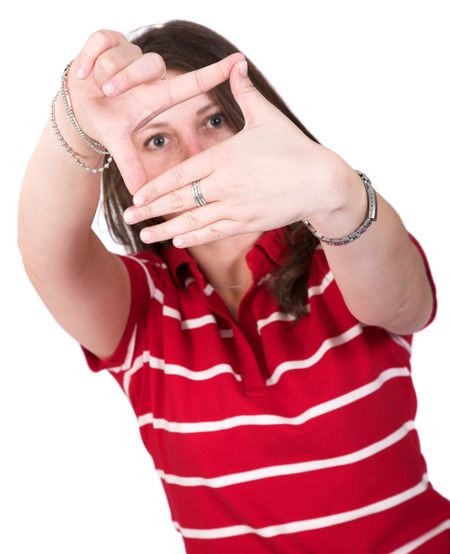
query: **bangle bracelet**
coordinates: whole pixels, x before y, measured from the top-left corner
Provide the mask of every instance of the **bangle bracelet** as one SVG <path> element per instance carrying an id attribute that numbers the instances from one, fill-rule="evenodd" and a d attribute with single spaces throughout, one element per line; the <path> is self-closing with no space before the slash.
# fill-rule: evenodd
<path id="1" fill-rule="evenodd" d="M 89 136 L 83 131 L 76 118 L 73 109 L 70 97 L 67 80 L 69 70 L 73 61 L 73 60 L 67 64 L 63 72 L 61 79 L 61 86 L 60 93 L 65 109 L 66 114 L 75 130 L 79 136 L 91 149 L 100 154 L 106 155 L 110 155 L 109 151 L 99 142 Z"/>
<path id="2" fill-rule="evenodd" d="M 361 179 L 366 190 L 368 202 L 368 207 L 366 216 L 363 222 L 358 227 L 356 230 L 349 234 L 340 238 L 330 238 L 320 234 L 316 231 L 309 221 L 303 220 L 304 224 L 311 233 L 322 242 L 327 244 L 336 246 L 345 245 L 355 240 L 361 236 L 376 219 L 377 215 L 377 200 L 376 193 L 369 178 L 365 174 L 358 170 L 356 170 Z"/>
<path id="3" fill-rule="evenodd" d="M 97 168 L 93 168 L 88 166 L 80 159 L 79 154 L 72 149 L 67 143 L 64 139 L 56 123 L 55 108 L 56 100 L 61 91 L 58 91 L 55 96 L 51 104 L 50 113 L 50 119 L 51 125 L 56 136 L 59 142 L 63 148 L 74 160 L 78 165 L 87 171 L 91 173 L 101 173 L 110 166 L 112 161 L 112 157 L 110 154 L 102 167 Z"/>

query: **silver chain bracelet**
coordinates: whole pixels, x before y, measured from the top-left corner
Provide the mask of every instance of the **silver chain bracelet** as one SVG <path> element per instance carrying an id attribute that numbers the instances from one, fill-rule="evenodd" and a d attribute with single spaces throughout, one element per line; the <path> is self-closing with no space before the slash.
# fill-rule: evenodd
<path id="1" fill-rule="evenodd" d="M 368 202 L 368 207 L 366 216 L 363 222 L 360 224 L 356 230 L 349 234 L 340 238 L 330 238 L 320 234 L 316 231 L 309 221 L 303 220 L 304 224 L 311 233 L 322 242 L 331 245 L 337 245 L 335 246 L 345 245 L 355 240 L 361 236 L 376 219 L 377 215 L 377 198 L 376 193 L 371 184 L 370 180 L 363 172 L 356 170 L 361 179 L 366 190 Z"/>
<path id="2" fill-rule="evenodd" d="M 73 110 L 68 87 L 68 72 L 74 60 L 68 63 L 63 72 L 61 80 L 61 96 L 65 109 L 67 115 L 72 125 L 81 139 L 93 150 L 98 153 L 104 155 L 109 155 L 109 152 L 101 143 L 90 137 L 83 131 L 76 118 Z"/>
<path id="3" fill-rule="evenodd" d="M 113 158 L 110 154 L 102 167 L 97 168 L 93 168 L 88 166 L 80 159 L 79 154 L 72 149 L 67 143 L 63 137 L 56 123 L 55 108 L 56 100 L 61 91 L 58 91 L 55 96 L 51 104 L 50 113 L 50 120 L 52 128 L 59 142 L 63 148 L 74 160 L 80 167 L 87 171 L 91 173 L 101 173 L 110 166 Z"/>

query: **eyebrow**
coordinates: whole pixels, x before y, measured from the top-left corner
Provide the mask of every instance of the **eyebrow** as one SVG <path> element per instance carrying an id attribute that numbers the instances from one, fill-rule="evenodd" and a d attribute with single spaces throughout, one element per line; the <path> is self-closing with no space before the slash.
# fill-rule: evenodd
<path id="1" fill-rule="evenodd" d="M 165 122 L 149 123 L 152 121 L 153 117 L 151 114 L 138 123 L 138 125 L 134 128 L 133 132 L 142 131 L 145 127 L 145 129 L 154 128 L 159 128 L 164 127 L 169 125 L 169 122 Z M 204 106 L 198 110 L 196 116 L 201 115 L 210 109 L 214 107 L 219 107 L 217 102 L 213 102 Z"/>

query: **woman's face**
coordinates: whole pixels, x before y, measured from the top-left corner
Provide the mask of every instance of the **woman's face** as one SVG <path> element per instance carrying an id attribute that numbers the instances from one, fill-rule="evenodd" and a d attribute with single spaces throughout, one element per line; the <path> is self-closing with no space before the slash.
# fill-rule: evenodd
<path id="1" fill-rule="evenodd" d="M 134 141 L 147 172 L 147 176 L 150 180 L 187 159 L 233 136 L 235 132 L 229 123 L 225 114 L 209 93 L 204 93 L 171 108 L 152 119 L 147 125 L 135 132 Z M 181 73 L 169 69 L 166 74 L 169 79 Z M 176 213 L 164 215 L 165 220 L 178 215 L 181 211 Z"/>

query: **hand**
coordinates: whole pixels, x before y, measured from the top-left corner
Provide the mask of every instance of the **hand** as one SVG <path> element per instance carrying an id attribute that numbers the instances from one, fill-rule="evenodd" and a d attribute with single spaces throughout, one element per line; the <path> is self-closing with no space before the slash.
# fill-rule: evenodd
<path id="1" fill-rule="evenodd" d="M 147 175 L 132 140 L 132 134 L 143 120 L 147 121 L 168 108 L 209 90 L 227 79 L 231 69 L 236 61 L 243 58 L 243 54 L 235 53 L 216 63 L 198 70 L 169 79 L 165 78 L 166 67 L 162 57 L 155 53 L 143 54 L 140 48 L 128 41 L 123 34 L 113 31 L 98 31 L 91 36 L 71 66 L 68 77 L 68 85 L 74 110 L 81 127 L 88 135 L 102 143 L 112 154 L 126 184 L 132 194 L 147 181 Z"/>
<path id="2" fill-rule="evenodd" d="M 318 215 L 333 211 L 342 198 L 343 189 L 335 184 L 347 175 L 343 170 L 351 169 L 337 154 L 311 140 L 293 123 L 259 93 L 246 75 L 241 75 L 239 69 L 243 62 L 237 62 L 230 73 L 230 83 L 233 94 L 244 114 L 245 124 L 243 130 L 227 140 L 188 159 L 155 178 L 138 190 L 134 198 L 135 206 L 125 210 L 125 220 L 130 224 L 150 218 L 180 211 L 185 212 L 161 224 L 141 230 L 141 241 L 148 243 L 175 238 L 175 246 L 193 246 L 203 244 L 232 235 L 267 230 L 280 227 L 305 219 L 313 222 Z M 207 206 L 197 207 L 193 197 L 191 183 L 199 179 L 203 195 L 208 202 Z"/>

